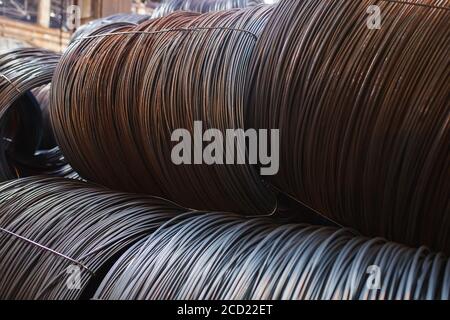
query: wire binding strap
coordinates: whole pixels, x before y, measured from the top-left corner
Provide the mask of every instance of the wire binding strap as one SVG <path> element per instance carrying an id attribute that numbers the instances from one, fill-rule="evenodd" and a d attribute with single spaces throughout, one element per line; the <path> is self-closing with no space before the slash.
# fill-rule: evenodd
<path id="1" fill-rule="evenodd" d="M 1 73 L 0 72 L 0 77 L 4 79 L 11 85 L 12 85 L 15 90 L 19 93 L 21 93 L 21 92 L 17 87 L 8 77 Z"/>
<path id="2" fill-rule="evenodd" d="M 65 259 L 81 267 L 87 271 L 92 275 L 95 275 L 95 273 L 82 263 L 76 260 L 56 251 L 50 248 L 44 246 L 36 242 L 22 236 L 10 231 L 0 227 L 0 231 L 24 241 L 37 247 L 50 253 Z"/>
<path id="3" fill-rule="evenodd" d="M 400 0 L 380 0 L 381 2 L 394 3 L 405 5 L 408 5 L 422 7 L 433 9 L 448 10 L 450 10 L 450 7 L 446 7 L 429 4 L 423 3 L 414 3 L 406 1 Z"/>
<path id="4" fill-rule="evenodd" d="M 186 31 L 188 32 L 193 31 L 212 30 L 216 30 L 235 31 L 245 33 L 251 35 L 257 42 L 258 38 L 257 35 L 247 30 L 243 29 L 223 27 L 199 27 L 195 28 L 180 28 L 166 29 L 154 31 L 135 31 L 115 32 L 103 34 L 96 35 L 92 35 L 79 38 L 74 41 L 75 42 L 86 39 L 100 38 L 102 37 L 118 35 L 143 34 L 150 35 L 157 34 L 161 34 L 171 32 L 177 32 Z"/>

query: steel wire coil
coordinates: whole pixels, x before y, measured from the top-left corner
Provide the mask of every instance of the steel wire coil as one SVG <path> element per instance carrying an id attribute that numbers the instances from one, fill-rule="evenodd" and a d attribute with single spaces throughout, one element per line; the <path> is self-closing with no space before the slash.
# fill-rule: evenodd
<path id="1" fill-rule="evenodd" d="M 16 162 L 20 164 L 20 172 L 19 176 L 29 176 L 47 174 L 47 175 L 64 177 L 81 180 L 82 178 L 68 165 L 59 148 L 56 142 L 54 135 L 50 117 L 50 93 L 51 83 L 30 91 L 37 101 L 41 112 L 41 116 L 33 118 L 31 118 L 34 124 L 41 124 L 42 130 L 41 139 L 36 151 L 32 154 L 31 161 L 26 160 L 22 162 L 16 157 Z M 32 135 L 28 135 L 27 139 L 34 136 Z M 20 140 L 17 144 L 21 144 Z"/>
<path id="2" fill-rule="evenodd" d="M 153 11 L 152 18 L 156 18 L 166 16 L 176 11 L 189 11 L 203 13 L 217 11 L 228 10 L 238 8 L 245 8 L 262 4 L 264 4 L 264 0 L 168 0 L 164 1 Z"/>
<path id="3" fill-rule="evenodd" d="M 298 299 L 305 300 L 352 299 L 369 300 L 376 299 L 397 300 L 450 299 L 450 261 L 442 254 L 431 253 L 425 248 L 413 249 L 378 238 L 374 239 L 363 238 L 348 230 L 296 224 L 278 225 L 266 218 L 246 219 L 236 216 L 218 213 L 205 214 L 196 214 L 162 226 L 154 233 L 136 244 L 120 257 L 104 279 L 95 295 L 95 299 L 111 299 L 240 300 L 287 300 Z M 379 283 L 369 277 L 374 267 L 378 268 L 380 279 Z"/>
<path id="4" fill-rule="evenodd" d="M 115 192 L 70 179 L 37 177 L 29 177 L 0 184 L 0 299 L 79 299 L 90 298 L 105 270 L 107 271 L 117 255 L 169 219 L 185 211 L 181 208 L 161 199 Z M 67 270 L 75 266 L 79 268 L 79 284 L 75 287 L 66 286 L 72 280 Z"/>
<path id="5" fill-rule="evenodd" d="M 436 251 L 450 252 L 450 190 L 449 150 L 450 132 L 449 120 L 450 82 L 450 8 L 447 1 L 364 1 L 284 0 L 277 5 L 258 42 L 251 68 L 248 104 L 245 126 L 260 129 L 280 129 L 280 173 L 267 179 L 277 188 L 323 215 L 342 225 L 354 228 L 368 236 L 379 236 L 413 246 L 427 245 Z M 377 5 L 381 11 L 381 29 L 369 29 L 367 11 L 370 5 Z"/>
<path id="6" fill-rule="evenodd" d="M 171 158 L 171 135 L 174 130 L 184 128 L 194 135 L 194 120 L 202 121 L 204 127 L 221 130 L 243 128 L 247 69 L 252 55 L 256 37 L 262 29 L 272 10 L 268 5 L 250 9 L 226 11 L 204 14 L 179 12 L 135 26 L 131 24 L 122 23 L 105 26 L 71 45 L 64 54 L 56 70 L 53 81 L 51 117 L 57 141 L 72 167 L 86 179 L 117 190 L 150 194 L 167 198 L 189 208 L 237 212 L 247 214 L 271 214 L 276 206 L 276 199 L 262 181 L 252 165 L 174 165 Z"/>
<path id="7" fill-rule="evenodd" d="M 14 50 L 0 55 L 0 181 L 16 178 L 33 174 L 46 174 L 60 176 L 77 176 L 67 164 L 57 146 L 47 149 L 41 149 L 42 134 L 49 131 L 49 123 L 42 124 L 42 113 L 38 103 L 30 91 L 50 82 L 56 65 L 61 55 L 40 49 L 28 48 Z"/>
<path id="8" fill-rule="evenodd" d="M 51 84 L 48 84 L 33 90 L 32 89 L 32 93 L 36 99 L 39 105 L 41 111 L 42 117 L 42 136 L 39 147 L 41 149 L 47 150 L 56 147 L 57 145 L 53 132 L 50 117 L 50 92 Z"/>
<path id="9" fill-rule="evenodd" d="M 42 131 L 39 125 L 41 121 L 41 114 L 39 105 L 35 98 L 31 93 L 28 92 L 17 99 L 11 108 L 9 108 L 1 118 L 0 135 L 2 138 L 2 142 L 1 163 L 6 163 L 8 160 L 8 155 L 11 154 L 15 155 L 15 158 L 28 158 L 32 156 L 34 152 L 38 147 Z"/>

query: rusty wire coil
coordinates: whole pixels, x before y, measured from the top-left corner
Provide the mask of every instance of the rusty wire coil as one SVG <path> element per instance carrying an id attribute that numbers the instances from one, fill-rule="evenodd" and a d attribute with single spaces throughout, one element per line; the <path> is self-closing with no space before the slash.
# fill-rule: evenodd
<path id="1" fill-rule="evenodd" d="M 450 9 L 447 1 L 387 1 L 283 0 L 276 8 L 258 42 L 252 66 L 246 123 L 247 127 L 280 129 L 280 173 L 268 180 L 276 187 L 321 214 L 345 226 L 355 228 L 367 236 L 380 236 L 413 246 L 427 245 L 436 251 L 450 252 L 450 173 L 449 166 L 450 64 L 449 59 L 450 37 Z M 377 5 L 381 10 L 381 29 L 369 29 L 367 9 L 371 5 Z"/>
<path id="2" fill-rule="evenodd" d="M 117 255 L 148 234 L 164 222 L 185 211 L 168 202 L 155 198 L 114 192 L 70 179 L 41 177 L 29 177 L 0 184 L 0 299 L 82 299 L 91 297 L 103 275 L 107 271 Z M 74 275 L 73 270 L 79 273 Z"/>
<path id="3" fill-rule="evenodd" d="M 238 8 L 244 8 L 264 4 L 264 0 L 165 0 L 155 8 L 152 15 L 152 18 L 156 18 L 166 16 L 176 11 L 189 11 L 203 13 L 215 11 L 228 10 Z"/>
<path id="4" fill-rule="evenodd" d="M 57 141 L 70 164 L 86 179 L 114 189 L 162 196 L 189 208 L 237 212 L 247 214 L 271 214 L 276 206 L 276 199 L 261 181 L 257 172 L 251 165 L 174 165 L 171 158 L 172 147 L 177 143 L 171 142 L 171 133 L 177 129 L 188 129 L 193 136 L 194 120 L 203 121 L 204 128 L 225 129 L 244 128 L 244 105 L 247 70 L 256 40 L 272 10 L 268 5 L 245 10 L 235 10 L 204 14 L 179 12 L 135 26 L 131 24 L 122 23 L 105 26 L 71 45 L 64 54 L 53 78 L 51 117 Z"/>
<path id="5" fill-rule="evenodd" d="M 397 300 L 450 299 L 450 261 L 442 254 L 430 253 L 426 248 L 414 249 L 380 239 L 369 239 L 358 236 L 349 230 L 294 224 L 278 225 L 266 218 L 246 219 L 231 215 L 214 213 L 210 214 L 193 214 L 187 219 L 185 215 L 176 223 L 172 221 L 164 225 L 151 235 L 138 243 L 121 256 L 100 285 L 95 295 L 96 299 L 124 299 L 225 300 L 342 300 Z"/>
<path id="6" fill-rule="evenodd" d="M 54 145 L 50 148 L 41 148 L 42 133 L 51 130 L 48 123 L 42 123 L 42 114 L 38 102 L 30 91 L 50 82 L 56 65 L 61 55 L 40 49 L 29 48 L 31 49 L 19 49 L 0 55 L 0 181 L 36 174 L 46 174 L 60 176 L 77 176 L 66 162 L 58 147 Z"/>

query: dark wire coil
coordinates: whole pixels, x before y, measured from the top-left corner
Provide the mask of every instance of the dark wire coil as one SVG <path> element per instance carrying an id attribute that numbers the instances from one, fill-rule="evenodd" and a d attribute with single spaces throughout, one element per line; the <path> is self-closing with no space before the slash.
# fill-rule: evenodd
<path id="1" fill-rule="evenodd" d="M 51 84 L 48 84 L 32 90 L 32 93 L 36 99 L 39 105 L 41 111 L 42 117 L 42 130 L 43 128 L 42 136 L 39 148 L 47 150 L 53 148 L 57 146 L 55 138 L 53 132 L 51 124 L 50 115 L 50 92 Z"/>
<path id="2" fill-rule="evenodd" d="M 9 168 L 6 164 L 11 160 L 10 156 L 14 154 L 14 163 L 19 159 L 30 159 L 39 145 L 40 138 L 42 134 L 42 128 L 38 125 L 41 121 L 41 114 L 39 105 L 34 96 L 29 91 L 16 100 L 12 106 L 8 109 L 0 119 L 0 134 L 2 146 L 1 145 L 0 161 L 3 165 L 0 167 L 0 171 L 5 172 L 1 167 Z M 3 177 L 6 175 L 3 172 Z"/>
<path id="3" fill-rule="evenodd" d="M 152 18 L 156 18 L 166 16 L 176 11 L 189 11 L 203 13 L 217 11 L 228 10 L 238 8 L 245 8 L 262 4 L 264 4 L 264 0 L 167 0 L 162 2 L 156 8 L 153 12 Z"/>
<path id="4" fill-rule="evenodd" d="M 37 174 L 45 174 L 59 176 L 76 176 L 63 158 L 59 148 L 55 145 L 48 149 L 40 147 L 43 133 L 51 130 L 49 123 L 42 123 L 42 112 L 37 101 L 30 91 L 50 82 L 56 65 L 61 55 L 40 49 L 17 49 L 1 55 L 0 56 L 0 181 Z"/>
<path id="5" fill-rule="evenodd" d="M 137 26 L 123 23 L 105 26 L 71 45 L 64 54 L 57 68 L 53 82 L 51 115 L 57 141 L 70 164 L 86 179 L 114 189 L 162 196 L 189 208 L 226 211 L 250 214 L 270 214 L 276 206 L 276 199 L 261 181 L 252 165 L 174 165 L 171 158 L 172 147 L 177 143 L 171 143 L 171 132 L 181 128 L 189 130 L 192 135 L 195 120 L 203 121 L 204 129 L 214 128 L 219 130 L 244 128 L 244 105 L 247 70 L 253 51 L 255 40 L 271 13 L 271 7 L 261 6 L 250 9 L 227 11 L 205 14 L 178 12 L 163 18 L 148 21 Z"/>
<path id="6" fill-rule="evenodd" d="M 394 300 L 399 299 L 450 299 L 450 261 L 442 254 L 430 253 L 426 248 L 414 249 L 379 239 L 369 239 L 357 236 L 351 230 L 328 228 L 296 224 L 278 225 L 265 218 L 246 219 L 231 215 L 214 213 L 193 215 L 189 219 L 185 216 L 176 223 L 172 221 L 132 247 L 120 257 L 104 279 L 95 295 L 95 299 L 113 299 L 238 300 L 297 300 L 359 299 L 363 300 L 378 299 Z M 370 279 L 369 273 L 374 266 L 379 267 L 380 277 L 379 288 L 376 280 Z"/>
<path id="7" fill-rule="evenodd" d="M 54 135 L 50 117 L 50 94 L 51 84 L 48 84 L 31 91 L 36 99 L 41 111 L 41 122 L 34 119 L 35 122 L 42 123 L 42 134 L 40 143 L 38 149 L 33 155 L 32 162 L 27 165 L 25 161 L 22 165 L 22 176 L 29 176 L 45 174 L 54 176 L 58 176 L 75 179 L 81 179 L 77 173 L 68 165 L 59 148 L 56 142 Z"/>
<path id="8" fill-rule="evenodd" d="M 252 66 L 246 123 L 247 127 L 280 129 L 280 173 L 268 180 L 275 186 L 314 210 L 342 225 L 354 228 L 368 236 L 379 236 L 413 246 L 426 245 L 437 251 L 450 252 L 450 189 L 449 151 L 450 131 L 449 121 L 450 79 L 449 51 L 450 45 L 450 9 L 447 1 L 390 1 L 284 0 L 278 4 L 258 42 Z M 381 8 L 381 29 L 369 30 L 367 23 L 369 16 L 367 9 L 372 4 Z"/>
<path id="9" fill-rule="evenodd" d="M 90 298 L 92 294 L 91 289 L 95 290 L 103 272 L 107 271 L 116 256 L 140 239 L 149 234 L 164 222 L 185 211 L 162 199 L 114 192 L 70 179 L 37 177 L 31 177 L 0 184 L 0 299 L 71 299 Z M 79 266 L 79 288 L 66 285 L 71 282 L 67 267 Z"/>

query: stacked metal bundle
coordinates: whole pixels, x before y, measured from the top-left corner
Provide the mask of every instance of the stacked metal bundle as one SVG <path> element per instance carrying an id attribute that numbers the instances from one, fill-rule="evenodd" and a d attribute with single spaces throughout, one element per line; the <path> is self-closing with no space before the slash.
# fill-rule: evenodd
<path id="1" fill-rule="evenodd" d="M 0 184 L 0 272 L 2 279 L 0 286 L 0 299 L 237 299 L 265 300 L 270 299 L 450 299 L 450 260 L 443 255 L 429 252 L 426 248 L 414 249 L 380 239 L 370 239 L 359 236 L 350 230 L 298 224 L 280 224 L 271 218 L 244 218 L 231 214 L 188 211 L 161 199 L 117 192 L 69 179 L 37 177 L 22 179 Z"/>
<path id="2" fill-rule="evenodd" d="M 178 1 L 163 3 L 156 19 L 122 15 L 96 22 L 79 31 L 62 57 L 42 50 L 24 49 L 0 56 L 0 181 L 33 174 L 66 175 L 71 172 L 61 153 L 83 178 L 99 185 L 41 176 L 0 183 L 0 299 L 272 299 L 450 299 L 450 254 L 449 87 L 448 49 L 450 45 L 450 9 L 443 0 L 375 1 L 383 16 L 380 30 L 368 18 L 368 7 L 373 9 L 374 1 L 310 0 L 282 0 L 278 5 L 230 9 L 251 4 L 247 1 Z M 204 161 L 202 152 L 188 152 L 189 163 L 173 162 L 174 132 L 181 129 L 191 137 L 201 134 L 196 125 L 222 133 L 230 129 L 280 130 L 280 146 L 271 142 L 266 151 L 280 150 L 280 173 L 263 178 L 253 163 L 236 164 Z M 307 224 L 306 210 L 330 220 L 333 227 Z M 238 140 L 238 157 L 248 160 L 251 148 Z M 303 204 L 303 211 L 290 208 L 291 201 Z M 200 12 L 180 11 L 165 15 L 176 8 Z M 208 140 L 203 137 L 199 151 Z M 201 13 L 212 9 L 225 11 Z M 239 154 L 239 142 L 245 145 Z"/>

